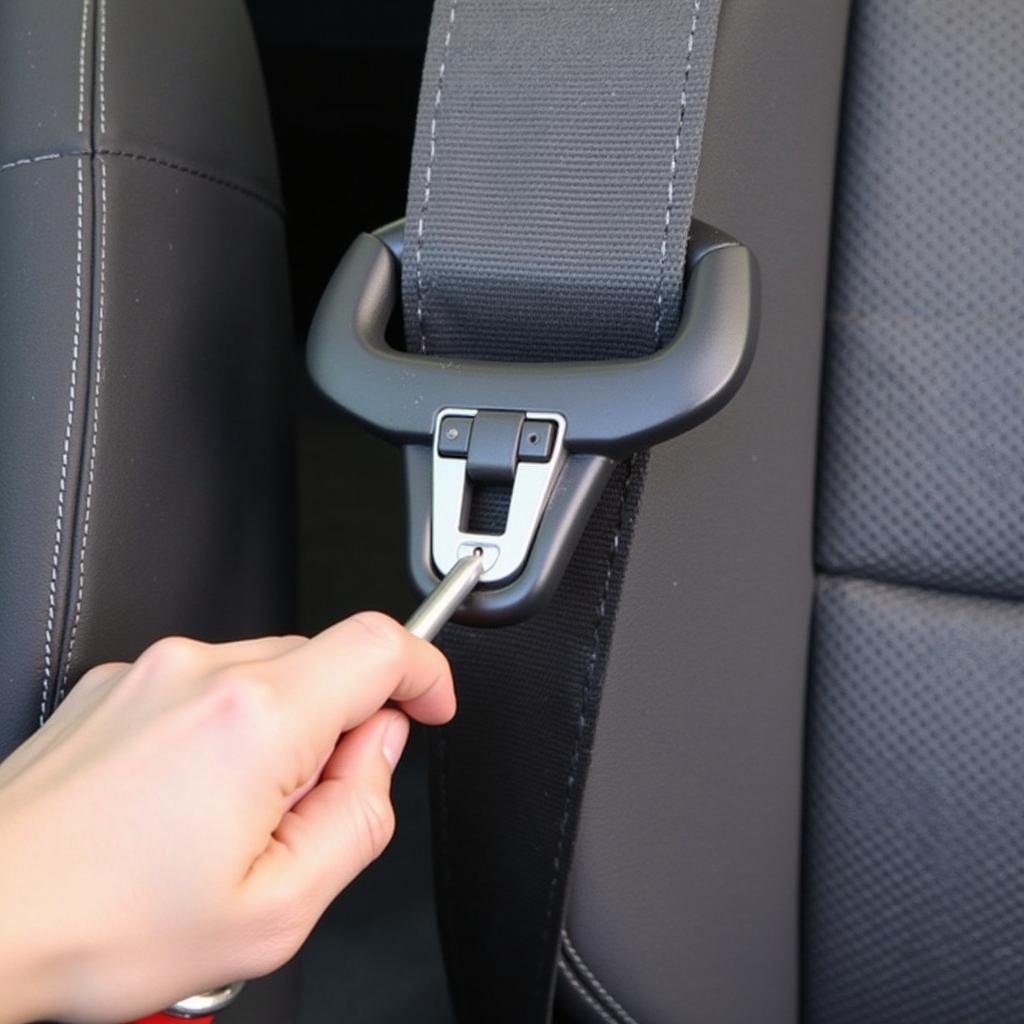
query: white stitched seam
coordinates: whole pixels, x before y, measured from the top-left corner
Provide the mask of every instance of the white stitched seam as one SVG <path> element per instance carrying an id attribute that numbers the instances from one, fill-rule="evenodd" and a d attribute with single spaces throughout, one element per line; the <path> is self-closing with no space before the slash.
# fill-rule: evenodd
<path id="1" fill-rule="evenodd" d="M 99 105 L 99 127 L 101 134 L 106 134 L 106 87 L 105 82 L 106 60 L 106 0 L 99 0 L 99 38 L 98 81 Z"/>
<path id="2" fill-rule="evenodd" d="M 56 153 L 49 153 L 31 157 L 23 158 L 5 163 L 0 165 L 0 172 L 19 167 L 62 158 L 62 157 L 68 154 Z"/>
<path id="3" fill-rule="evenodd" d="M 598 1014 L 602 1019 L 610 1024 L 623 1024 L 618 1021 L 603 1007 L 597 1001 L 584 987 L 581 983 L 573 974 L 563 958 L 559 963 L 563 976 L 579 994 Z"/>
<path id="4" fill-rule="evenodd" d="M 79 550 L 74 610 L 62 677 L 55 698 L 55 705 L 61 701 L 66 693 L 73 653 L 80 622 L 85 579 L 85 562 L 89 531 L 95 471 L 100 404 L 105 308 L 107 212 L 106 168 L 102 159 L 96 158 L 99 165 L 100 209 L 99 285 L 95 366 L 87 477 L 81 542 Z M 100 109 L 100 132 L 105 129 L 106 12 L 106 0 L 99 0 L 98 10 L 99 24 L 98 86 Z"/>
<path id="5" fill-rule="evenodd" d="M 82 156 L 113 156 L 153 164 L 198 178 L 230 189 L 257 201 L 283 216 L 283 210 L 277 200 L 244 183 L 221 177 L 196 167 L 172 161 L 147 153 L 102 147 L 95 149 L 89 148 L 49 153 L 17 159 L 0 165 L 0 172 L 42 162 Z"/>
<path id="6" fill-rule="evenodd" d="M 438 74 L 433 109 L 429 129 L 429 152 L 424 177 L 424 194 L 417 223 L 415 257 L 416 290 L 417 300 L 416 310 L 420 339 L 420 351 L 425 354 L 427 345 L 424 318 L 424 293 L 422 269 L 422 257 L 424 226 L 425 217 L 429 206 L 434 162 L 436 153 L 436 138 L 437 118 L 441 103 L 442 93 L 457 5 L 458 0 L 451 0 L 448 22 Z"/>
<path id="7" fill-rule="evenodd" d="M 585 963 L 573 944 L 567 931 L 563 929 L 562 934 L 562 946 L 574 966 L 587 980 L 592 986 L 621 1018 L 619 1024 L 636 1024 L 635 1020 L 615 998 L 611 995 Z M 570 980 L 575 983 L 575 979 L 570 976 Z"/>
<path id="8" fill-rule="evenodd" d="M 65 499 L 67 488 L 69 455 L 75 408 L 75 401 L 82 318 L 82 281 L 84 218 L 84 186 L 83 157 L 78 157 L 76 171 L 77 193 L 76 235 L 75 304 L 72 354 L 68 406 L 61 461 L 54 543 L 52 558 L 47 617 L 44 640 L 44 673 L 40 709 L 40 725 L 46 721 L 49 698 L 49 683 L 53 665 L 53 635 L 56 611 L 57 584 L 64 529 Z"/>
<path id="9" fill-rule="evenodd" d="M 660 250 L 659 277 L 656 299 L 656 313 L 654 329 L 655 342 L 660 344 L 664 307 L 664 288 L 667 265 L 667 252 L 674 199 L 675 183 L 681 142 L 687 107 L 687 92 L 692 65 L 692 57 L 697 24 L 701 6 L 701 0 L 694 0 L 690 25 L 677 124 L 670 164 L 663 234 Z"/>
<path id="10" fill-rule="evenodd" d="M 58 704 L 66 693 L 71 663 L 81 615 L 85 577 L 85 565 L 95 473 L 100 406 L 105 312 L 106 259 L 107 243 L 107 201 L 106 168 L 103 161 L 99 159 L 100 205 L 99 287 L 97 315 L 97 330 L 92 419 L 90 434 L 88 468 L 81 546 L 79 553 L 74 614 L 62 679 L 56 698 Z"/>
<path id="11" fill-rule="evenodd" d="M 75 303 L 72 354 L 67 415 L 62 452 L 46 623 L 44 635 L 44 670 L 40 703 L 40 726 L 45 722 L 48 710 L 50 678 L 54 667 L 53 644 L 57 597 L 57 584 L 64 533 L 65 501 L 68 480 L 70 447 L 74 419 L 82 319 L 82 281 L 84 238 L 84 158 L 79 156 L 76 161 L 76 228 Z M 78 132 L 84 130 L 86 43 L 91 0 L 83 0 L 79 51 L 78 98 Z M 44 154 L 42 159 L 56 159 L 55 154 Z M 39 162 L 38 158 L 28 158 L 29 163 Z"/>
<path id="12" fill-rule="evenodd" d="M 79 134 L 83 133 L 85 122 L 85 81 L 86 47 L 88 32 L 90 0 L 83 0 L 79 52 L 78 106 L 77 111 L 77 130 Z"/>

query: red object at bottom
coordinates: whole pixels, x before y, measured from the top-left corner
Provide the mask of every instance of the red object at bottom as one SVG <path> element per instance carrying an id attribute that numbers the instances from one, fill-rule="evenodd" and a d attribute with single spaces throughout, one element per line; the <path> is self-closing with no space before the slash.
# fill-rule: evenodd
<path id="1" fill-rule="evenodd" d="M 131 1022 L 129 1024 L 184 1024 L 182 1018 L 173 1016 L 163 1013 L 159 1013 L 154 1015 Z M 214 1016 L 205 1016 L 198 1018 L 191 1018 L 191 1024 L 213 1024 Z"/>

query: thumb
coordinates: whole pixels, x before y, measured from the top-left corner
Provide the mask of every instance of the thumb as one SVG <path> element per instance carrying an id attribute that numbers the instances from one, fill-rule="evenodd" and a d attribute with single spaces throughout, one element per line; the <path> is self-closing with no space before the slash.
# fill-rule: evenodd
<path id="1" fill-rule="evenodd" d="M 268 907 L 290 905 L 293 924 L 296 914 L 304 919 L 300 926 L 310 930 L 331 900 L 385 849 L 394 832 L 394 813 L 390 798 L 391 775 L 409 736 L 409 719 L 396 709 L 382 709 L 342 737 L 323 769 L 318 783 L 284 815 L 267 849 L 257 860 L 248 876 L 258 905 L 266 898 Z"/>

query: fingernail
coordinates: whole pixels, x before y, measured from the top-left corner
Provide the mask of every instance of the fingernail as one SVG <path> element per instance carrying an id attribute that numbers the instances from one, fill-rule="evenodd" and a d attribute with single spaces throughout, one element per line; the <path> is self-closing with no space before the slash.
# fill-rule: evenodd
<path id="1" fill-rule="evenodd" d="M 382 753 L 393 771 L 402 755 L 408 739 L 410 727 L 408 718 L 403 714 L 396 714 L 391 716 L 382 736 Z"/>

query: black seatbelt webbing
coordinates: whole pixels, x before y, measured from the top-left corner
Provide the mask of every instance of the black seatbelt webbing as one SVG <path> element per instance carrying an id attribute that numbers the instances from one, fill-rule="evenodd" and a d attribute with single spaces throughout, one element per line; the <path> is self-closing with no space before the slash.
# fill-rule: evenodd
<path id="1" fill-rule="evenodd" d="M 402 282 L 407 345 L 425 353 L 515 361 L 637 357 L 654 351 L 678 326 L 684 262 L 718 14 L 718 0 L 647 0 L 643 4 L 551 0 L 518 4 L 502 0 L 437 0 L 426 57 L 409 190 Z M 572 854 L 610 639 L 647 460 L 642 454 L 616 470 L 550 606 L 522 625 L 489 630 L 451 627 L 443 640 L 457 679 L 460 711 L 435 740 L 432 759 L 435 861 L 442 934 L 457 1013 L 462 1021 L 528 1024 L 549 1019 Z M 642 402 L 645 396 L 623 394 L 622 402 Z"/>

